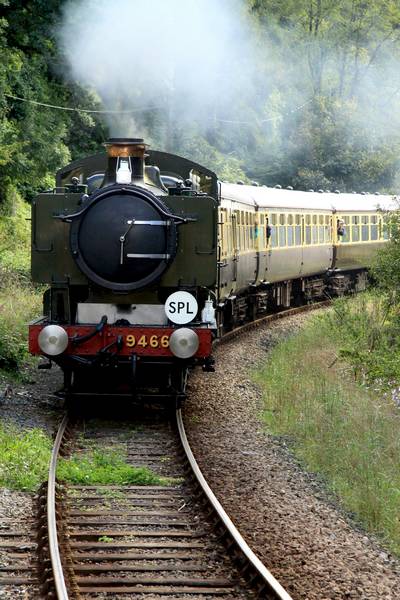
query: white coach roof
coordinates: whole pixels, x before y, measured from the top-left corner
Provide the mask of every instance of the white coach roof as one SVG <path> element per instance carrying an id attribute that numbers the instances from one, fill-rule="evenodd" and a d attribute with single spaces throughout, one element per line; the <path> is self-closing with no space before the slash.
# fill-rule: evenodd
<path id="1" fill-rule="evenodd" d="M 396 196 L 368 194 L 336 193 L 332 192 L 326 193 L 310 192 L 273 188 L 234 184 L 221 183 L 221 195 L 223 199 L 231 200 L 245 204 L 267 208 L 303 209 L 312 210 L 321 210 L 341 212 L 358 212 L 382 210 L 398 210 L 400 199 Z"/>

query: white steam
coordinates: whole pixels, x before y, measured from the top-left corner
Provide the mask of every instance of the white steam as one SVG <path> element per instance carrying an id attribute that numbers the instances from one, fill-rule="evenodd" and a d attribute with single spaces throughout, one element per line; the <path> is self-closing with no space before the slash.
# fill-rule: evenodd
<path id="1" fill-rule="evenodd" d="M 239 100 L 241 95 L 247 88 L 251 52 L 249 51 L 250 37 L 240 0 L 80 0 L 66 4 L 60 35 L 61 45 L 70 65 L 72 78 L 97 92 L 107 109 L 115 111 L 159 107 L 167 120 L 187 118 L 207 123 L 215 112 Z M 112 135 L 142 135 L 146 112 L 137 111 L 136 115 L 120 115 L 109 119 Z"/>

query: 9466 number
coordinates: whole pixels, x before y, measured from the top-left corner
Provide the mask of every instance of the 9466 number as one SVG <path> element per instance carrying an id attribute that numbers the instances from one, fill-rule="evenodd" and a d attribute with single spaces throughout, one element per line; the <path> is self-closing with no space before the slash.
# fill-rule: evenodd
<path id="1" fill-rule="evenodd" d="M 150 347 L 155 349 L 158 348 L 169 348 L 169 336 L 167 335 L 160 336 L 154 335 L 149 336 L 145 335 L 136 336 L 132 335 L 126 335 L 125 342 L 127 347 L 132 348 L 138 346 L 143 348 Z"/>

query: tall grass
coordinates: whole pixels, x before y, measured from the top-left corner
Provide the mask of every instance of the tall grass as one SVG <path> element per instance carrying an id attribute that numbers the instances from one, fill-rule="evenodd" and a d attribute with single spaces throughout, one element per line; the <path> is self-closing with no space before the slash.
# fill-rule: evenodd
<path id="1" fill-rule="evenodd" d="M 313 318 L 299 334 L 277 346 L 269 355 L 268 362 L 256 376 L 264 391 L 264 408 L 263 417 L 268 428 L 275 434 L 287 436 L 293 441 L 294 452 L 309 470 L 322 474 L 330 487 L 342 500 L 345 507 L 356 514 L 366 527 L 382 536 L 394 552 L 400 553 L 400 523 L 399 519 L 400 495 L 400 411 L 391 400 L 380 392 L 362 386 L 354 377 L 354 366 L 344 363 L 341 357 L 341 337 L 333 324 L 337 314 Z"/>
<path id="2" fill-rule="evenodd" d="M 0 369 L 16 371 L 28 360 L 27 343 L 29 321 L 42 313 L 42 298 L 43 290 L 34 287 L 30 282 L 30 224 L 28 220 L 30 213 L 30 208 L 16 193 L 13 214 L 0 214 Z"/>
<path id="3" fill-rule="evenodd" d="M 34 287 L 28 282 L 18 278 L 14 272 L 5 270 L 0 267 L 0 369 L 11 370 L 18 370 L 29 360 L 28 347 L 28 324 L 33 318 L 42 314 L 42 298 L 43 290 Z"/>

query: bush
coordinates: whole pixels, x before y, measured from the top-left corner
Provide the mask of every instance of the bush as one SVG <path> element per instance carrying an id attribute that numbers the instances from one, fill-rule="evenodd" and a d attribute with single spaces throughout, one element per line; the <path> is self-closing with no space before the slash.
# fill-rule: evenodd
<path id="1" fill-rule="evenodd" d="M 385 388 L 393 386 L 393 381 L 400 381 L 400 330 L 399 309 L 388 295 L 372 291 L 350 299 L 346 298 L 335 301 L 331 315 L 327 316 L 331 331 L 336 340 L 339 356 L 345 359 L 352 365 L 355 377 L 361 382 L 371 385 L 379 383 L 380 388 Z"/>

